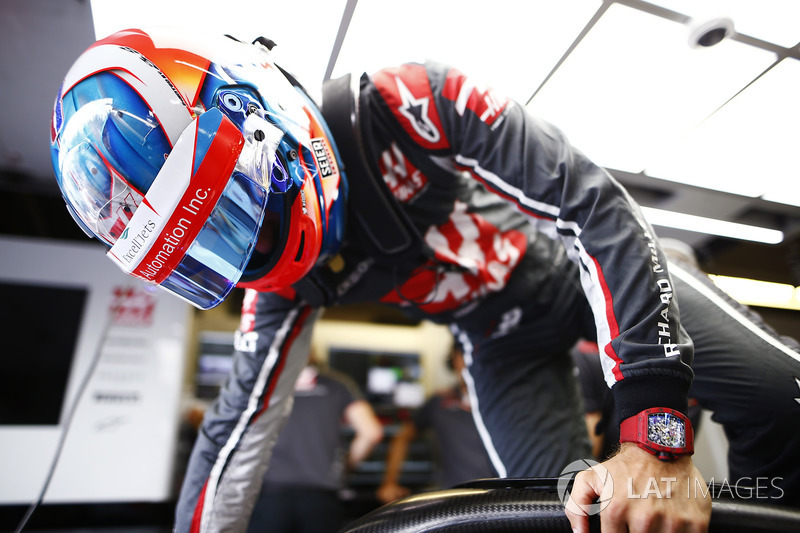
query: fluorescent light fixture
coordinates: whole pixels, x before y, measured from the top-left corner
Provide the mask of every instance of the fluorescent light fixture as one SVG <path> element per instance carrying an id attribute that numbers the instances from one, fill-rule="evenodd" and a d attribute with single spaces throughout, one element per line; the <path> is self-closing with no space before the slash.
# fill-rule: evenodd
<path id="1" fill-rule="evenodd" d="M 562 128 L 573 143 L 600 165 L 636 173 L 646 168 L 653 154 L 700 123 L 772 64 L 775 60 L 774 54 L 727 39 L 710 48 L 692 48 L 687 44 L 688 29 L 685 25 L 618 4 L 610 6 L 597 23 L 533 99 L 528 107 L 535 114 Z"/>
<path id="2" fill-rule="evenodd" d="M 800 310 L 800 288 L 787 284 L 716 275 L 709 275 L 713 282 L 721 289 L 733 298 L 742 304 L 756 306 L 795 310 Z"/>
<path id="3" fill-rule="evenodd" d="M 783 232 L 776 230 L 693 215 L 646 207 L 641 207 L 642 211 L 648 222 L 652 225 L 672 228 L 701 233 L 770 244 L 776 244 L 782 242 L 784 238 Z"/>

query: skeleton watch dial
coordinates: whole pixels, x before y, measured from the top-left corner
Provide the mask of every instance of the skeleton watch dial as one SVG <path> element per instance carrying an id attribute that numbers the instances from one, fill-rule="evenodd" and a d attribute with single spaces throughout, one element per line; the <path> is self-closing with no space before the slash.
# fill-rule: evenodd
<path id="1" fill-rule="evenodd" d="M 686 431 L 685 422 L 680 418 L 669 413 L 658 413 L 648 415 L 647 436 L 652 443 L 672 448 L 683 448 L 686 444 Z"/>

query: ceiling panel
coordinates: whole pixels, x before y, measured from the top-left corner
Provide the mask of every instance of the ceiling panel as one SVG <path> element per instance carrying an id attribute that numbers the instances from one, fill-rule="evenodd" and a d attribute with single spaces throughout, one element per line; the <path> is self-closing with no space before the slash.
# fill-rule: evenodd
<path id="1" fill-rule="evenodd" d="M 359 0 L 332 77 L 351 72 L 367 72 L 406 61 L 432 59 L 450 63 L 473 77 L 491 84 L 495 88 L 522 102 L 527 100 L 601 5 L 598 0 L 541 0 L 530 2 L 515 0 L 478 1 L 474 0 Z"/>
<path id="2" fill-rule="evenodd" d="M 800 206 L 800 166 L 797 160 L 797 152 L 800 145 L 800 102 L 796 97 L 800 82 L 800 60 L 786 59 L 765 74 L 713 116 L 673 144 L 666 147 L 647 169 L 648 174 L 659 177 L 668 177 L 675 181 L 730 191 L 739 194 Z"/>
<path id="3" fill-rule="evenodd" d="M 528 106 L 532 111 L 562 128 L 576 145 L 601 165 L 631 172 L 643 171 L 655 152 L 666 143 L 690 130 L 726 102 L 775 61 L 775 54 L 730 40 L 711 48 L 691 48 L 687 42 L 688 29 L 685 25 L 621 5 L 612 5 Z"/>
<path id="4" fill-rule="evenodd" d="M 799 139 L 793 126 L 800 121 L 795 95 L 798 79 L 800 1 L 792 0 L 652 0 L 530 0 L 292 0 L 230 0 L 222 3 L 205 0 L 28 0 L 5 2 L 0 17 L 0 72 L 4 77 L 4 101 L 14 102 L 0 117 L 0 188 L 39 187 L 56 192 L 46 138 L 54 93 L 70 62 L 93 40 L 92 22 L 100 38 L 123 27 L 176 26 L 231 34 L 247 42 L 262 34 L 277 42 L 276 60 L 298 77 L 315 97 L 330 66 L 333 76 L 371 70 L 408 60 L 439 59 L 506 93 L 565 130 L 575 144 L 615 173 L 646 206 L 734 221 L 740 218 L 784 231 L 791 240 L 800 232 L 800 208 L 761 199 L 800 204 L 797 165 L 791 158 Z M 730 16 L 738 33 L 711 48 L 691 48 L 688 43 L 689 23 L 722 14 Z M 686 238 L 699 247 L 712 238 L 683 231 Z M 733 185 L 737 195 L 717 192 Z M 769 71 L 781 56 L 789 58 Z"/>

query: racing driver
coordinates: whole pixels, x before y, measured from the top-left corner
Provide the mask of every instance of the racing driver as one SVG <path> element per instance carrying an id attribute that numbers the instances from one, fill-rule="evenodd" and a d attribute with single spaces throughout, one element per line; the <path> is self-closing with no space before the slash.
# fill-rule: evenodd
<path id="1" fill-rule="evenodd" d="M 401 309 L 410 316 L 450 325 L 463 347 L 475 421 L 497 473 L 507 477 L 556 476 L 572 461 L 591 456 L 569 352 L 579 337 L 596 340 L 624 439 L 619 454 L 602 464 L 617 483 L 641 494 L 654 479 L 665 492 L 671 478 L 691 487 L 705 483 L 692 462 L 692 427 L 686 416 L 694 347 L 682 324 L 666 258 L 650 225 L 622 186 L 570 144 L 558 129 L 528 114 L 523 107 L 443 63 L 408 64 L 326 83 L 320 109 L 292 76 L 273 61 L 268 39 L 245 44 L 229 37 L 131 29 L 101 39 L 80 56 L 68 72 L 56 99 L 51 135 L 54 168 L 69 212 L 86 233 L 108 245 L 108 257 L 125 271 L 206 310 L 222 302 L 235 286 L 246 289 L 232 375 L 206 414 L 188 466 L 176 512 L 176 532 L 245 531 L 275 439 L 290 410 L 293 385 L 306 361 L 313 325 L 327 306 L 373 301 Z M 618 488 L 600 517 L 605 531 L 704 531 L 712 506 L 703 493 L 673 490 L 673 498 L 629 498 Z M 588 531 L 587 503 L 608 499 L 604 478 L 590 469 L 576 477 L 569 517 L 574 529 Z"/>

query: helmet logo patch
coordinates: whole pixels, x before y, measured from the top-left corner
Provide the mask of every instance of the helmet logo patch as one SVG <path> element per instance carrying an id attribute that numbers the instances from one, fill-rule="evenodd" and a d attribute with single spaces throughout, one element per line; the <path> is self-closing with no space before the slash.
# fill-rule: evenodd
<path id="1" fill-rule="evenodd" d="M 315 138 L 311 140 L 312 150 L 318 166 L 321 178 L 326 178 L 335 175 L 335 169 L 333 159 L 330 155 L 330 151 L 326 141 L 321 138 Z"/>

